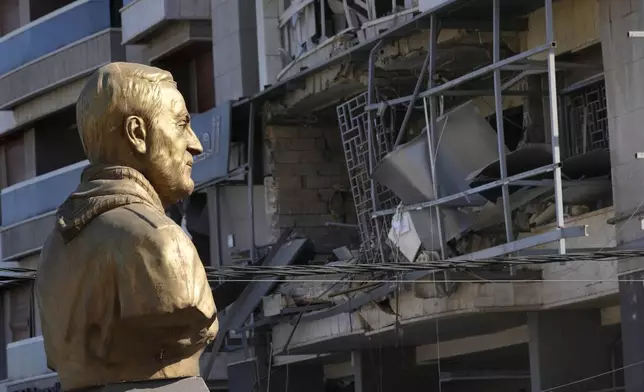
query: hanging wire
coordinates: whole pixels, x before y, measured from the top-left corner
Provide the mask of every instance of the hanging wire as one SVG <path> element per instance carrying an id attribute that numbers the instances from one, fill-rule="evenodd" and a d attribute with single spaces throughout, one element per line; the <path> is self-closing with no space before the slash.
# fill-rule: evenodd
<path id="1" fill-rule="evenodd" d="M 305 282 L 337 282 L 343 280 L 347 282 L 388 282 L 385 276 L 373 279 L 356 278 L 355 275 L 379 274 L 384 275 L 418 271 L 439 272 L 448 270 L 461 271 L 477 271 L 486 270 L 497 271 L 513 266 L 535 266 L 552 263 L 577 261 L 594 262 L 606 262 L 644 257 L 644 250 L 612 250 L 583 253 L 571 253 L 562 255 L 556 254 L 529 256 L 502 256 L 476 260 L 441 260 L 418 263 L 401 262 L 395 263 L 367 264 L 260 266 L 227 266 L 216 268 L 206 267 L 206 274 L 211 283 L 219 283 L 227 281 L 244 282 L 261 281 L 276 281 L 286 278 L 332 275 L 342 275 L 342 277 L 317 280 L 301 280 Z M 33 269 L 0 267 L 0 282 L 4 280 L 31 280 L 35 279 L 37 271 Z M 418 282 L 426 280 L 404 280 L 408 282 Z M 510 282 L 518 282 L 516 278 Z M 401 280 L 391 279 L 395 282 Z M 447 280 L 453 282 L 458 280 Z"/>
<path id="2" fill-rule="evenodd" d="M 595 375 L 583 378 L 570 382 L 545 389 L 543 389 L 539 392 L 551 392 L 566 388 L 575 385 L 601 377 L 612 374 L 619 371 L 622 371 L 629 368 L 642 365 L 644 364 L 644 360 L 642 360 L 619 368 L 613 369 L 609 371 L 596 374 Z"/>

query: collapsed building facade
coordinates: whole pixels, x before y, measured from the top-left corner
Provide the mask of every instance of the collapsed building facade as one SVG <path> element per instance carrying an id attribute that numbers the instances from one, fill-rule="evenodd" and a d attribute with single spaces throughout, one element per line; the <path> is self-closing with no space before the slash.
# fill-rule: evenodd
<path id="1" fill-rule="evenodd" d="M 306 1 L 230 0 L 182 1 L 134 0 L 124 1 L 78 0 L 48 14 L 37 1 L 15 2 L 22 18 L 27 3 L 32 18 L 0 39 L 0 98 L 3 171 L 1 244 L 4 267 L 11 267 L 3 297 L 3 348 L 9 347 L 8 361 L 0 366 L 6 389 L 53 388 L 56 376 L 47 370 L 39 343 L 38 309 L 30 296 L 32 273 L 44 238 L 53 225 L 53 212 L 74 186 L 86 163 L 75 134 L 72 106 L 87 75 L 103 63 L 125 59 L 170 69 L 186 99 L 205 152 L 194 160 L 195 195 L 167 212 L 189 232 L 209 273 L 220 314 L 221 334 L 202 357 L 202 375 L 212 390 L 388 391 L 393 389 L 450 391 L 641 390 L 644 337 L 641 333 L 641 261 L 637 258 L 594 261 L 590 258 L 522 266 L 395 273 L 323 274 L 304 277 L 241 281 L 217 278 L 218 267 L 300 265 L 338 267 L 360 264 L 455 262 L 504 256 L 541 257 L 562 253 L 588 254 L 641 248 L 642 175 L 638 123 L 643 115 L 639 69 L 644 41 L 626 34 L 641 29 L 642 2 L 632 0 L 533 0 Z M 73 16 L 93 21 L 60 36 L 60 41 L 18 58 L 8 55 L 25 47 L 28 34 L 44 37 Z"/>
<path id="2" fill-rule="evenodd" d="M 640 43 L 626 33 L 639 27 L 641 3 L 620 1 L 490 2 L 444 2 L 392 5 L 398 11 L 384 17 L 372 8 L 390 6 L 369 1 L 363 14 L 346 3 L 347 20 L 358 21 L 349 35 L 345 30 L 327 40 L 329 24 L 315 2 L 303 7 L 300 18 L 279 19 L 284 25 L 283 35 L 297 42 L 287 53 L 301 51 L 258 96 L 236 103 L 238 110 L 255 110 L 261 115 L 267 152 L 264 181 L 269 229 L 275 238 L 287 227 L 310 239 L 317 257 L 307 256 L 308 263 L 331 265 L 483 258 L 509 254 L 531 256 L 639 248 L 641 195 L 629 193 L 640 184 L 636 130 L 638 77 L 633 75 Z M 233 366 L 250 373 L 259 366 L 265 374 L 298 374 L 310 389 L 315 379 L 335 382 L 336 390 L 536 390 L 639 390 L 641 381 L 638 317 L 637 259 L 594 262 L 589 259 L 492 271 L 397 274 L 353 276 L 359 282 L 342 283 L 343 274 L 288 279 L 260 295 L 266 295 L 246 323 L 227 327 L 254 336 L 269 336 L 258 349 Z M 330 171 L 330 165 L 344 160 L 346 174 Z M 306 12 L 323 18 L 314 30 Z M 302 38 L 298 29 L 313 32 Z"/>

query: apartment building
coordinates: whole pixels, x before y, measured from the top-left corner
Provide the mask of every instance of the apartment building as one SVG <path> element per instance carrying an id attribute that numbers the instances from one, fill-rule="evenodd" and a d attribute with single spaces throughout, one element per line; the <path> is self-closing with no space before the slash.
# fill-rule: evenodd
<path id="1" fill-rule="evenodd" d="M 628 38 L 628 30 L 644 30 L 641 0 L 562 0 L 490 1 L 450 0 L 369 1 L 333 0 L 5 0 L 0 3 L 0 251 L 6 271 L 2 289 L 0 377 L 6 390 L 60 388 L 45 362 L 31 280 L 41 246 L 53 223 L 55 209 L 74 188 L 86 163 L 76 131 L 73 106 L 86 77 L 105 63 L 124 60 L 150 64 L 172 71 L 193 115 L 193 127 L 205 147 L 193 170 L 198 192 L 168 213 L 188 230 L 207 268 L 261 262 L 269 249 L 294 244 L 281 238 L 288 230 L 308 239 L 311 250 L 297 262 L 341 265 L 355 262 L 418 261 L 445 258 L 554 254 L 563 240 L 568 252 L 580 253 L 641 248 L 642 169 L 639 123 L 644 105 L 639 67 L 644 55 L 644 38 Z M 215 297 L 233 305 L 222 311 L 222 339 L 204 353 L 202 374 L 212 390 L 414 391 L 642 391 L 644 358 L 642 264 L 639 258 L 594 261 L 578 259 L 512 270 L 430 274 L 415 282 L 346 284 L 336 275 L 230 287 L 214 281 Z M 396 212 L 374 219 L 372 213 L 437 198 L 427 194 L 435 176 L 443 197 L 551 165 L 560 154 L 561 166 L 506 186 L 471 194 L 440 209 L 441 216 Z M 410 158 L 427 149 L 428 110 L 438 114 L 434 129 L 441 129 L 433 176 L 426 161 Z M 403 98 L 427 87 L 443 89 L 409 107 Z M 495 59 L 507 61 L 497 74 L 481 72 Z M 561 167 L 562 191 L 558 196 L 550 173 Z M 432 78 L 416 82 L 431 62 Z M 493 28 L 495 3 L 500 5 L 498 29 Z M 556 62 L 547 63 L 551 40 Z M 420 196 L 407 193 L 410 188 L 421 189 Z M 495 83 L 504 93 L 495 98 Z M 407 178 L 404 167 L 417 175 Z M 403 233 L 392 228 L 413 227 Z"/>

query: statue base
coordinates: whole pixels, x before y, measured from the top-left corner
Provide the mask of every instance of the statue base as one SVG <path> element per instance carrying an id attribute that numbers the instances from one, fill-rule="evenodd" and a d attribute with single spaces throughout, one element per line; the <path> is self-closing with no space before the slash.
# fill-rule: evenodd
<path id="1" fill-rule="evenodd" d="M 172 379 L 165 379 L 130 382 L 119 383 L 90 388 L 85 388 L 69 392 L 135 392 L 143 392 L 147 391 L 164 392 L 210 392 L 204 381 L 201 377 L 188 377 L 190 378 Z"/>

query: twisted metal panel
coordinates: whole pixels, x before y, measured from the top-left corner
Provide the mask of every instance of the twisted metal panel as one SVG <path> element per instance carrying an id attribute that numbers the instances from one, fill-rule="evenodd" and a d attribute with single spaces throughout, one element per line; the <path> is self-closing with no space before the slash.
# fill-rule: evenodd
<path id="1" fill-rule="evenodd" d="M 355 207 L 358 220 L 359 232 L 362 243 L 363 254 L 368 261 L 372 262 L 384 256 L 380 245 L 386 236 L 390 218 L 380 218 L 372 219 L 373 208 L 369 164 L 368 116 L 365 110 L 367 102 L 367 93 L 365 92 L 337 106 L 337 113 L 346 163 Z M 373 135 L 373 148 L 374 164 L 378 163 L 390 150 L 396 134 L 393 130 L 385 126 L 379 117 L 374 116 L 372 125 Z M 397 198 L 388 188 L 375 184 L 375 197 L 378 208 L 393 208 L 400 202 Z"/>

